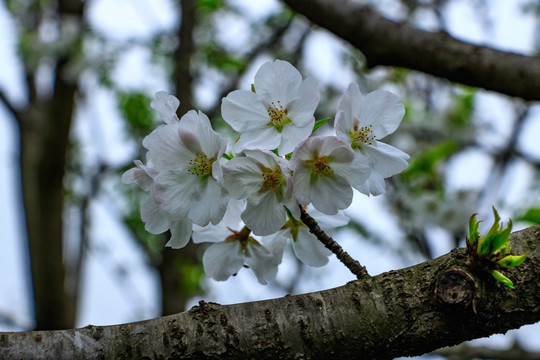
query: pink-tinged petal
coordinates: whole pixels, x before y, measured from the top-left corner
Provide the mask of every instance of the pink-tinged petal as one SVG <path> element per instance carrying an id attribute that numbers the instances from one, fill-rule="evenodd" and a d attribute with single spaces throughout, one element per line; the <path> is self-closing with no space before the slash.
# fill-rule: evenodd
<path id="1" fill-rule="evenodd" d="M 260 284 L 264 285 L 275 280 L 279 263 L 273 255 L 265 248 L 261 245 L 250 243 L 247 251 L 244 257 L 245 262 L 256 276 Z"/>
<path id="2" fill-rule="evenodd" d="M 390 145 L 378 141 L 375 146 L 367 146 L 362 148 L 362 152 L 372 159 L 374 170 L 384 178 L 386 178 L 401 172 L 407 168 L 408 166 L 407 160 L 410 158 L 409 155 L 398 149 Z"/>
<path id="3" fill-rule="evenodd" d="M 302 82 L 302 77 L 298 70 L 289 63 L 281 60 L 276 60 L 273 62 L 268 62 L 262 65 L 257 72 L 254 79 L 255 92 L 261 97 L 277 103 L 279 101 L 285 107 L 289 101 L 295 97 Z"/>
<path id="4" fill-rule="evenodd" d="M 122 176 L 122 182 L 125 184 L 131 184 L 136 183 L 141 189 L 145 191 L 149 191 L 151 186 L 153 182 L 153 178 L 145 171 L 139 167 L 135 167 L 137 168 L 132 168 L 126 171 Z"/>
<path id="5" fill-rule="evenodd" d="M 217 158 L 222 155 L 226 145 L 226 140 L 218 133 L 214 131 L 208 118 L 204 113 L 191 110 L 182 117 L 181 124 L 179 131 L 180 138 L 186 147 L 195 153 L 202 153 L 208 156 L 208 158 Z"/>
<path id="6" fill-rule="evenodd" d="M 200 226 L 204 226 L 211 222 L 215 224 L 219 223 L 223 217 L 226 210 L 229 198 L 227 190 L 226 190 L 212 178 L 208 178 L 199 183 L 198 188 L 193 188 L 190 206 L 188 216 L 194 223 Z"/>
<path id="7" fill-rule="evenodd" d="M 352 201 L 353 195 L 352 189 L 348 181 L 341 177 L 335 175 L 331 177 L 322 176 L 312 183 L 312 186 L 310 190 L 310 198 L 313 205 L 316 209 L 328 215 L 335 215 L 338 211 L 349 207 Z"/>
<path id="8" fill-rule="evenodd" d="M 272 234 L 281 229 L 281 228 L 285 223 L 287 218 L 285 209 L 282 203 L 276 200 L 276 195 L 272 192 L 266 192 L 261 198 L 258 203 L 248 200 L 246 208 L 242 214 L 241 217 L 245 224 L 256 235 L 264 236 Z"/>
<path id="9" fill-rule="evenodd" d="M 155 99 L 150 103 L 150 107 L 159 113 L 162 121 L 168 124 L 174 123 L 179 121 L 176 112 L 180 104 L 180 102 L 177 98 L 172 95 L 170 95 L 164 91 L 160 91 L 155 94 Z"/>
<path id="10" fill-rule="evenodd" d="M 312 116 L 310 121 L 306 123 L 306 125 L 302 127 L 299 127 L 292 123 L 284 126 L 281 136 L 281 141 L 278 147 L 278 153 L 282 155 L 288 154 L 294 150 L 299 144 L 310 136 L 312 132 L 315 120 Z"/>
<path id="11" fill-rule="evenodd" d="M 167 242 L 166 247 L 170 247 L 174 249 L 182 248 L 186 246 L 191 236 L 192 228 L 192 223 L 187 219 L 181 219 L 172 223 L 170 228 L 171 232 L 171 239 Z"/>
<path id="12" fill-rule="evenodd" d="M 378 90 L 368 94 L 363 98 L 362 105 L 363 105 L 362 112 L 359 118 L 360 122 L 360 126 L 366 126 L 373 125 L 372 130 L 376 136 L 377 139 L 379 140 L 392 133 L 397 129 L 405 113 L 405 110 L 403 104 L 398 104 L 397 102 L 399 98 L 394 94 L 390 92 L 382 90 Z"/>
<path id="13" fill-rule="evenodd" d="M 250 130 L 255 127 L 259 128 L 267 125 L 270 121 L 267 109 L 257 98 L 256 94 L 250 91 L 244 90 L 237 90 L 230 93 L 223 99 L 221 109 L 223 119 L 236 131 L 241 133 Z"/>
<path id="14" fill-rule="evenodd" d="M 147 156 L 157 170 L 180 168 L 187 165 L 193 157 L 193 154 L 187 150 L 181 141 L 178 132 L 180 123 L 176 123 L 174 124 L 161 126 L 156 129 L 150 134 L 143 139 L 143 146 L 149 150 Z"/>
<path id="15" fill-rule="evenodd" d="M 140 210 L 141 212 L 141 218 L 145 223 L 145 228 L 149 233 L 156 234 L 160 234 L 164 232 L 169 229 L 169 221 L 165 215 L 160 211 L 159 206 L 152 201 L 151 197 L 148 197 L 143 203 Z"/>
<path id="16" fill-rule="evenodd" d="M 244 263 L 243 256 L 243 252 L 238 242 L 222 242 L 211 245 L 205 252 L 203 256 L 203 265 L 207 276 L 219 281 L 227 280 L 230 276 L 234 275 L 240 270 Z"/>
<path id="17" fill-rule="evenodd" d="M 296 126 L 303 127 L 313 120 L 313 115 L 318 105 L 320 98 L 317 81 L 312 76 L 304 80 L 299 88 L 295 99 L 289 103 L 287 107 L 288 111 L 288 115 Z"/>
<path id="18" fill-rule="evenodd" d="M 293 249 L 298 259 L 308 265 L 315 267 L 322 267 L 328 263 L 328 258 L 332 253 L 327 249 L 324 246 L 314 235 L 310 233 L 308 227 L 300 226 L 296 241 L 293 241 Z"/>
<path id="19" fill-rule="evenodd" d="M 251 130 L 245 132 L 241 134 L 238 140 L 234 145 L 235 152 L 239 152 L 244 149 L 253 149 L 272 150 L 278 147 L 280 143 L 281 139 L 281 134 L 273 127 L 264 125 L 264 127 Z"/>

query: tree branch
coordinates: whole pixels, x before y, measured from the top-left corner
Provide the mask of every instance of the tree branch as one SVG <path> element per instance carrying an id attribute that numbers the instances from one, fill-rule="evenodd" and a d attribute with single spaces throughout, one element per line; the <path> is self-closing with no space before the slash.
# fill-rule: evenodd
<path id="1" fill-rule="evenodd" d="M 451 81 L 495 91 L 507 95 L 520 97 L 527 100 L 540 100 L 540 58 L 499 51 L 483 46 L 479 46 L 457 40 L 443 32 L 435 33 L 424 31 L 404 23 L 398 23 L 385 18 L 367 6 L 348 0 L 282 0 L 294 10 L 302 14 L 315 23 L 327 29 L 350 43 L 361 51 L 366 57 L 368 66 L 384 65 L 403 67 L 445 78 Z"/>
<path id="2" fill-rule="evenodd" d="M 12 115 L 17 122 L 18 123 L 20 123 L 20 112 L 14 107 L 12 103 L 7 97 L 4 92 L 0 89 L 0 101 Z"/>
<path id="3" fill-rule="evenodd" d="M 371 278 L 355 281 L 334 289 L 264 301 L 222 306 L 217 304 L 203 302 L 186 312 L 151 320 L 121 325 L 99 327 L 93 326 L 69 330 L 0 333 L 0 359 L 37 358 L 47 359 L 148 358 L 186 358 L 199 359 L 210 358 L 233 359 L 241 358 L 280 359 L 300 357 L 314 359 L 344 359 L 348 358 L 385 359 L 423 354 L 445 346 L 455 345 L 467 340 L 501 332 L 540 320 L 540 225 L 511 234 L 512 247 L 518 253 L 529 252 L 529 256 L 520 268 L 506 271 L 516 285 L 516 290 L 511 290 L 495 282 L 490 275 L 475 272 L 465 264 L 467 257 L 464 249 L 456 249 L 444 256 L 412 267 L 382 274 Z M 444 303 L 436 300 L 435 291 L 448 269 L 459 268 L 468 273 L 475 283 L 474 306 L 464 306 L 458 301 Z M 458 283 L 453 289 L 446 284 L 446 290 L 461 290 Z"/>
<path id="4" fill-rule="evenodd" d="M 509 349 L 494 349 L 482 346 L 473 346 L 466 344 L 462 344 L 452 347 L 440 349 L 435 352 L 436 354 L 447 357 L 450 360 L 460 360 L 483 359 L 514 360 L 536 360 L 540 359 L 540 352 L 528 351 L 522 348 L 519 343 L 515 343 Z"/>
<path id="5" fill-rule="evenodd" d="M 301 217 L 302 221 L 324 246 L 337 256 L 336 257 L 357 277 L 357 279 L 369 278 L 370 276 L 365 267 L 355 260 L 346 252 L 343 249 L 337 242 L 326 234 L 319 226 L 315 219 L 313 219 L 300 205 Z"/>

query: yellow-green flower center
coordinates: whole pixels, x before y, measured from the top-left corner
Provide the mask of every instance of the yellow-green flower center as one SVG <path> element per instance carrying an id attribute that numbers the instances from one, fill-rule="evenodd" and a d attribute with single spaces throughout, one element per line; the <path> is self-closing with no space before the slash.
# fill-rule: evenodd
<path id="1" fill-rule="evenodd" d="M 328 157 L 326 156 L 320 157 L 316 156 L 314 159 L 310 160 L 307 161 L 307 167 L 312 170 L 312 175 L 323 176 L 330 176 L 334 174 L 334 170 L 332 169 L 328 163 Z"/>
<path id="2" fill-rule="evenodd" d="M 265 172 L 261 175 L 263 176 L 262 190 L 269 190 L 274 192 L 278 191 L 284 182 L 284 179 L 282 171 L 278 168 L 276 168 L 276 169 Z"/>
<path id="3" fill-rule="evenodd" d="M 205 177 L 212 174 L 212 166 L 215 159 L 211 158 L 210 160 L 205 154 L 197 154 L 195 158 L 192 159 L 189 163 L 190 167 L 188 170 L 188 172 L 194 175 Z"/>
<path id="4" fill-rule="evenodd" d="M 283 132 L 282 131 L 284 126 L 292 122 L 288 115 L 288 109 L 283 107 L 278 100 L 277 104 L 272 102 L 269 108 L 268 106 L 267 112 L 270 118 L 270 122 L 266 125 L 270 126 L 274 126 L 279 133 Z"/>
<path id="5" fill-rule="evenodd" d="M 348 132 L 349 136 L 352 141 L 351 146 L 354 148 L 362 148 L 363 144 L 372 145 L 375 140 L 376 136 L 374 134 L 372 130 L 372 125 L 367 126 L 363 127 L 359 127 L 358 124 L 355 124 L 354 128 Z"/>

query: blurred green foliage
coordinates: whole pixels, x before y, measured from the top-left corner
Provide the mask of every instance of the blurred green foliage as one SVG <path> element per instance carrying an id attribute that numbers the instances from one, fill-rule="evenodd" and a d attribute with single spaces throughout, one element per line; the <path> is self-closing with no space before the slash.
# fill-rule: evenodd
<path id="1" fill-rule="evenodd" d="M 138 138 L 146 136 L 153 130 L 155 126 L 154 114 L 150 106 L 151 99 L 146 94 L 139 92 L 128 93 L 120 92 L 117 95 L 119 108 L 128 126 L 129 132 Z"/>

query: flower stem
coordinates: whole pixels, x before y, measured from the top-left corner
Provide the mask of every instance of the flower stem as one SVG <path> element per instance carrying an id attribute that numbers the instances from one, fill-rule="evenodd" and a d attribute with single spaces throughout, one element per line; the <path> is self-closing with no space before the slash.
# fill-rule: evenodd
<path id="1" fill-rule="evenodd" d="M 308 227 L 311 233 L 315 235 L 324 245 L 327 248 L 334 253 L 337 257 L 353 274 L 357 276 L 357 279 L 370 278 L 370 276 L 365 267 L 355 260 L 334 240 L 325 233 L 319 226 L 315 219 L 313 219 L 300 205 L 301 213 L 301 219 Z"/>

